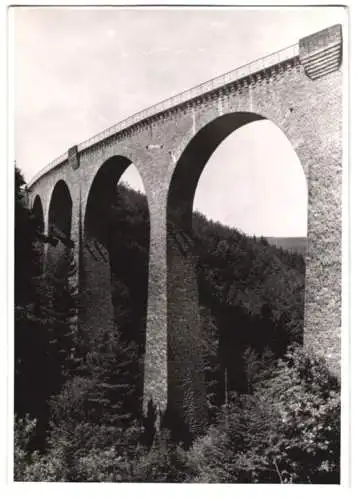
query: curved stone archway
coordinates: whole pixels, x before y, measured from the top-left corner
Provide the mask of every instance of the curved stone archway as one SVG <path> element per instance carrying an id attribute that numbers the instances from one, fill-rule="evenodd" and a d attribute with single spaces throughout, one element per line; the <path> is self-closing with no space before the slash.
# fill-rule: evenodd
<path id="1" fill-rule="evenodd" d="M 125 235 L 130 225 L 130 198 L 137 196 L 143 202 L 142 196 L 129 188 L 120 187 L 119 182 L 130 165 L 133 165 L 127 157 L 117 155 L 108 159 L 101 165 L 92 182 L 88 194 L 84 217 L 84 226 L 81 232 L 81 250 L 79 281 L 81 293 L 81 306 L 79 326 L 82 336 L 89 344 L 99 338 L 106 339 L 113 339 L 117 337 L 118 327 L 122 334 L 126 332 L 126 324 L 117 312 L 120 308 L 120 292 L 125 293 L 120 287 L 132 292 L 132 287 L 139 289 L 139 283 L 133 283 L 134 279 L 141 280 L 142 274 L 136 278 L 127 274 L 126 260 L 134 255 L 135 247 L 129 256 Z M 147 293 L 147 275 L 146 282 L 140 283 L 141 299 L 144 303 L 143 308 L 144 324 L 146 319 Z M 141 341 L 141 334 L 145 334 L 145 327 L 143 332 L 132 331 L 132 336 L 129 340 Z M 147 201 L 145 208 L 143 203 L 140 210 L 145 211 L 145 221 L 149 221 Z M 149 242 L 150 222 L 145 229 L 145 238 Z M 120 237 L 125 241 L 120 244 Z M 122 220 L 123 215 L 129 219 Z M 121 207 L 121 203 L 126 206 Z"/>
<path id="2" fill-rule="evenodd" d="M 43 207 L 41 199 L 39 195 L 36 195 L 32 206 L 32 210 L 36 220 L 36 226 L 37 230 L 43 232 L 44 230 L 44 216 Z"/>
<path id="3" fill-rule="evenodd" d="M 136 349 L 137 357 L 131 360 L 133 370 L 138 370 L 135 385 L 126 393 L 121 396 L 124 407 L 139 417 L 142 407 L 143 385 L 144 375 L 141 371 L 143 365 L 141 360 L 145 353 L 145 342 L 148 274 L 147 265 L 141 266 L 146 254 L 148 260 L 150 227 L 147 200 L 143 200 L 143 195 L 119 183 L 132 162 L 126 157 L 117 155 L 108 159 L 101 165 L 92 182 L 88 193 L 84 216 L 84 223 L 81 232 L 81 249 L 79 277 L 80 295 L 80 307 L 79 324 L 80 334 L 87 346 L 108 345 L 118 355 L 128 342 Z M 134 228 L 144 229 L 144 234 L 136 234 L 132 243 L 128 236 Z M 136 209 L 132 208 L 133 199 L 140 204 Z"/>
<path id="4" fill-rule="evenodd" d="M 130 159 L 120 156 L 114 156 L 103 163 L 97 172 L 90 186 L 84 213 L 84 228 L 80 231 L 81 239 L 81 253 L 79 283 L 81 291 L 81 304 L 79 322 L 81 334 L 88 343 L 98 335 L 111 338 L 115 335 L 114 311 L 112 300 L 110 258 L 109 252 L 110 238 L 110 207 L 115 202 L 116 188 L 120 178 L 131 163 Z"/>
<path id="5" fill-rule="evenodd" d="M 180 220 L 180 227 L 190 230 L 192 218 L 192 211 L 194 196 L 200 176 L 207 162 L 212 154 L 225 138 L 233 132 L 247 124 L 266 119 L 264 117 L 255 113 L 247 112 L 232 112 L 216 118 L 201 128 L 192 138 L 182 152 L 176 164 L 170 183 L 167 201 L 167 214 L 168 220 Z"/>
<path id="6" fill-rule="evenodd" d="M 65 181 L 61 180 L 58 181 L 53 190 L 49 207 L 48 224 L 49 237 L 50 236 L 56 237 L 56 235 L 63 237 L 70 238 L 71 234 L 72 220 L 72 200 L 70 191 Z"/>
<path id="7" fill-rule="evenodd" d="M 67 249 L 73 247 L 73 243 L 71 239 L 72 219 L 72 199 L 68 185 L 65 181 L 59 180 L 56 184 L 51 195 L 48 213 L 48 246 L 46 267 L 47 265 L 47 271 L 50 275 L 60 273 L 65 260 L 67 256 Z"/>
<path id="8" fill-rule="evenodd" d="M 194 197 L 199 180 L 211 155 L 229 135 L 248 124 L 267 119 L 263 116 L 250 112 L 234 112 L 219 116 L 201 128 L 186 146 L 177 162 L 170 182 L 167 199 L 167 320 L 168 356 L 168 408 L 171 415 L 177 415 L 184 428 L 192 434 L 200 433 L 204 428 L 207 421 L 207 402 L 204 375 L 204 363 L 201 345 L 202 339 L 200 320 L 199 294 L 197 276 L 198 257 L 192 232 L 192 221 Z"/>
<path id="9" fill-rule="evenodd" d="M 45 249 L 45 237 L 44 233 L 45 221 L 44 216 L 43 205 L 40 196 L 36 194 L 32 207 L 32 211 L 35 218 L 35 223 L 36 227 L 37 237 L 35 244 L 35 250 L 37 258 L 36 267 L 36 274 L 42 274 L 44 269 Z"/>

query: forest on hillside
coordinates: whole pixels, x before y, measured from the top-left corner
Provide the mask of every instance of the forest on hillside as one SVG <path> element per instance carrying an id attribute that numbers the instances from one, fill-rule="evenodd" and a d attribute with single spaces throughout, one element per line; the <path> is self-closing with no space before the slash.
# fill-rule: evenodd
<path id="1" fill-rule="evenodd" d="M 329 373 L 323 361 L 306 352 L 302 346 L 305 268 L 303 255 L 271 246 L 265 238 L 251 238 L 233 229 L 207 220 L 202 214 L 194 213 L 192 236 L 199 263 L 197 267 L 205 380 L 209 413 L 209 426 L 205 434 L 195 438 L 177 433 L 163 417 L 159 433 L 155 428 L 155 410 L 143 417 L 142 408 L 150 226 L 146 197 L 126 186 L 118 185 L 116 204 L 111 208 L 108 246 L 112 273 L 112 295 L 117 329 L 115 338 L 107 339 L 99 335 L 87 343 L 77 326 L 79 292 L 71 279 L 76 271 L 72 250 L 68 248 L 58 272 L 46 277 L 39 270 L 39 225 L 33 213 L 26 207 L 22 189 L 25 183 L 20 171 L 15 172 L 15 420 L 14 479 L 20 481 L 201 482 L 258 483 L 339 483 L 340 417 L 339 383 Z"/>

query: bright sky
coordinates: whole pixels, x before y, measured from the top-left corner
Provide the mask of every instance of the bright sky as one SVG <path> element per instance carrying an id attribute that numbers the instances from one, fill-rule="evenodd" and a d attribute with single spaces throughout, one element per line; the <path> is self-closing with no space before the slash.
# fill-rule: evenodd
<path id="1" fill-rule="evenodd" d="M 140 110 L 190 87 L 270 53 L 297 42 L 299 38 L 344 20 L 344 9 L 331 7 L 255 9 L 231 8 L 106 8 L 37 8 L 15 7 L 15 143 L 16 161 L 28 181 L 44 166 L 72 146 Z M 278 128 L 268 121 L 247 125 L 230 136 L 220 145 L 207 164 L 197 187 L 194 207 L 213 219 L 238 227 L 248 234 L 279 236 L 306 236 L 307 190 L 301 166 L 289 142 Z M 141 187 L 135 169 L 129 166 L 124 179 L 136 188 Z"/>

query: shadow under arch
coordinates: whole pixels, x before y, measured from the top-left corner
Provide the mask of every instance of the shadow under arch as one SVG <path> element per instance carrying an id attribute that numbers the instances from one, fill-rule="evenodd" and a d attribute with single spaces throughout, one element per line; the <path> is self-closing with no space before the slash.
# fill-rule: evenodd
<path id="1" fill-rule="evenodd" d="M 126 356 L 124 346 L 131 345 L 135 353 L 131 362 L 139 374 L 135 383 L 135 388 L 131 387 L 127 393 L 118 395 L 117 400 L 121 399 L 128 414 L 140 417 L 142 406 L 143 386 L 142 359 L 145 353 L 145 345 L 148 283 L 148 262 L 150 227 L 148 203 L 145 195 L 119 183 L 129 167 L 134 166 L 129 158 L 117 155 L 106 160 L 100 167 L 91 183 L 85 207 L 84 224 L 81 238 L 80 271 L 81 308 L 79 324 L 81 335 L 89 349 L 95 351 L 99 345 L 111 347 L 117 356 Z"/>
<path id="2" fill-rule="evenodd" d="M 207 410 L 206 387 L 204 377 L 204 361 L 202 357 L 202 342 L 200 324 L 199 292 L 197 278 L 198 257 L 192 233 L 192 217 L 195 192 L 201 175 L 209 159 L 218 146 L 232 133 L 248 124 L 268 119 L 266 117 L 250 112 L 233 112 L 218 117 L 200 129 L 184 149 L 177 163 L 171 179 L 167 200 L 167 302 L 168 358 L 169 385 L 168 390 L 168 409 L 175 416 L 171 418 L 179 431 L 194 434 L 201 433 L 207 420 Z"/>
<path id="3" fill-rule="evenodd" d="M 117 191 L 117 185 L 121 177 L 132 162 L 127 158 L 123 156 L 113 156 L 103 163 L 96 174 L 92 182 L 88 196 L 85 210 L 84 225 L 84 234 L 88 237 L 95 237 L 104 244 L 108 243 L 107 241 L 110 236 L 106 231 L 109 226 L 102 218 L 110 216 L 110 209 L 115 202 Z"/>
<path id="4" fill-rule="evenodd" d="M 56 184 L 52 192 L 49 208 L 48 223 L 48 228 L 49 236 L 53 236 L 56 237 L 56 235 L 70 238 L 71 234 L 72 220 L 72 205 L 73 205 L 70 191 L 65 181 L 61 180 L 56 183 Z"/>
<path id="5" fill-rule="evenodd" d="M 44 229 L 44 216 L 43 205 L 41 199 L 39 195 L 36 195 L 32 207 L 32 211 L 34 215 L 35 219 L 35 223 L 37 231 L 43 233 Z"/>
<path id="6" fill-rule="evenodd" d="M 44 216 L 43 205 L 40 196 L 36 194 L 32 207 L 32 211 L 34 218 L 36 237 L 34 248 L 36 256 L 35 269 L 35 275 L 41 275 L 44 269 L 45 244 L 44 239 Z"/>
<path id="7" fill-rule="evenodd" d="M 47 273 L 50 275 L 62 274 L 67 266 L 69 251 L 73 246 L 71 239 L 72 221 L 72 211 L 73 203 L 69 188 L 65 181 L 59 180 L 56 184 L 51 195 L 48 216 L 48 242 L 49 242 L 47 254 Z"/>

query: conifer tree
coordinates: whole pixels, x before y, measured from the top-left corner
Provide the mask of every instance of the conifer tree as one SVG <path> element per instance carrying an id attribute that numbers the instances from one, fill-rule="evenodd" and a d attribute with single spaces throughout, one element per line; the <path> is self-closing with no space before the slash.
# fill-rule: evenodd
<path id="1" fill-rule="evenodd" d="M 34 275 L 35 263 L 35 255 L 33 247 L 36 236 L 36 228 L 35 219 L 27 206 L 26 193 L 26 184 L 23 176 L 19 168 L 15 166 L 15 259 L 15 306 L 24 306 L 31 302 L 33 290 L 32 279 Z"/>
<path id="2" fill-rule="evenodd" d="M 53 360 L 58 369 L 58 391 L 64 381 L 73 377 L 82 366 L 83 344 L 78 336 L 77 328 L 78 310 L 77 300 L 78 294 L 75 277 L 77 270 L 73 254 L 73 248 L 69 245 L 64 247 L 62 258 L 56 267 L 55 271 L 49 278 L 49 284 L 51 291 L 51 297 L 50 306 L 53 319 L 52 328 L 49 333 L 52 350 Z"/>
<path id="3" fill-rule="evenodd" d="M 141 399 L 139 395 L 139 376 L 137 363 L 138 355 L 138 346 L 132 341 L 126 341 L 119 330 L 113 339 L 103 339 L 103 343 L 97 346 L 96 352 L 87 353 L 87 363 L 88 373 L 91 379 L 95 382 L 94 387 L 90 396 L 90 403 L 96 410 L 97 417 L 99 421 L 106 425 L 120 428 L 127 427 L 133 420 L 138 419 L 141 407 Z"/>
<path id="4" fill-rule="evenodd" d="M 48 419 L 47 399 L 50 394 L 50 386 L 48 372 L 50 366 L 48 356 L 48 340 L 47 333 L 51 320 L 47 313 L 43 314 L 43 306 L 46 302 L 42 277 L 37 275 L 39 269 L 38 256 L 35 250 L 37 234 L 37 222 L 32 212 L 27 206 L 25 181 L 19 169 L 15 166 L 15 327 L 14 337 L 15 353 L 15 378 L 14 407 L 15 412 L 20 418 L 29 415 L 37 421 L 35 437 L 31 442 L 31 446 L 44 447 L 45 431 Z"/>

